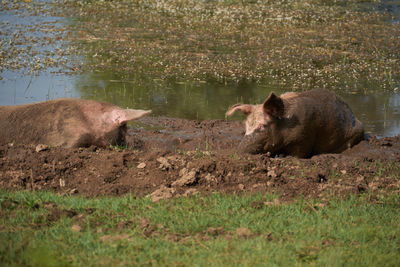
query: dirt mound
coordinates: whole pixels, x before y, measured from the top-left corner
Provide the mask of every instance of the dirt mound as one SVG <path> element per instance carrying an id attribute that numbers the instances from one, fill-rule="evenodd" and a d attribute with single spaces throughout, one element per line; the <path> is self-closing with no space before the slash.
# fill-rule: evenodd
<path id="1" fill-rule="evenodd" d="M 88 148 L 68 149 L 58 147 L 32 146 L 10 144 L 0 147 L 0 188 L 12 189 L 51 190 L 64 194 L 82 194 L 86 196 L 115 195 L 130 193 L 140 196 L 148 195 L 154 200 L 211 192 L 238 193 L 274 192 L 279 194 L 282 200 L 289 200 L 302 196 L 306 197 L 327 198 L 333 195 L 343 196 L 368 192 L 372 200 L 379 200 L 379 195 L 394 192 L 400 192 L 400 136 L 389 138 L 377 139 L 373 137 L 340 154 L 326 154 L 315 156 L 309 159 L 299 159 L 294 157 L 272 158 L 262 155 L 236 154 L 236 148 L 243 134 L 244 128 L 240 122 L 214 121 L 191 121 L 178 119 L 149 117 L 142 119 L 129 129 L 128 141 L 130 145 L 128 149 L 109 148 L 105 149 L 92 146 Z"/>

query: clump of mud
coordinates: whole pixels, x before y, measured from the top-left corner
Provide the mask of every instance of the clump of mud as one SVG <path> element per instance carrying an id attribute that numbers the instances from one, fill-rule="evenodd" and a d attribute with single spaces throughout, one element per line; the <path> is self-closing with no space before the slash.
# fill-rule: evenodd
<path id="1" fill-rule="evenodd" d="M 243 133 L 243 127 L 239 122 L 215 121 L 205 121 L 201 122 L 166 118 L 149 118 L 142 119 L 129 130 L 129 146 L 124 148 L 102 148 L 94 147 L 74 149 L 51 147 L 44 149 L 40 147 L 12 144 L 0 147 L 0 188 L 11 189 L 49 190 L 65 194 L 80 194 L 91 197 L 103 195 L 120 195 L 130 193 L 138 196 L 149 196 L 154 201 L 176 197 L 216 192 L 231 193 L 276 193 L 280 195 L 281 200 L 291 200 L 299 197 L 327 199 L 333 196 L 347 196 L 351 194 L 367 194 L 373 201 L 378 201 L 381 195 L 400 192 L 400 136 L 380 139 L 371 138 L 340 154 L 328 154 L 318 155 L 308 159 L 299 159 L 294 157 L 272 158 L 262 155 L 237 154 L 236 148 Z"/>

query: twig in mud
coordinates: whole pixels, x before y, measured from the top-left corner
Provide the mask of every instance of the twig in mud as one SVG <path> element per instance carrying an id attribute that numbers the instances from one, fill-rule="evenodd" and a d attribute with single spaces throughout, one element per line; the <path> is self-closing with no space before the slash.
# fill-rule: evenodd
<path id="1" fill-rule="evenodd" d="M 197 243 L 204 248 L 207 248 L 205 249 L 210 250 L 210 248 L 203 244 L 199 241 L 197 239 Z"/>
<path id="2" fill-rule="evenodd" d="M 306 201 L 304 201 L 308 207 L 310 207 L 315 213 L 319 213 L 318 212 L 311 204 Z"/>

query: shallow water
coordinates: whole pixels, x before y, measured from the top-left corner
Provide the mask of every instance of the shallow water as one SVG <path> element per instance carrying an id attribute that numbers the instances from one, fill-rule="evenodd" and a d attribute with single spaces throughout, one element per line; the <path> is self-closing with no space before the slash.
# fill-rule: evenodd
<path id="1" fill-rule="evenodd" d="M 209 119 L 225 119 L 224 115 L 229 106 L 238 102 L 247 103 L 261 103 L 271 92 L 282 93 L 292 89 L 276 86 L 273 81 L 266 81 L 260 84 L 254 83 L 224 84 L 213 82 L 167 82 L 149 78 L 146 82 L 139 82 L 119 77 L 112 73 L 86 73 L 78 75 L 68 75 L 54 69 L 48 68 L 36 75 L 29 74 L 25 69 L 16 70 L 2 69 L 0 84 L 0 105 L 14 105 L 30 103 L 64 97 L 92 99 L 104 101 L 127 107 L 153 110 L 153 116 L 164 116 L 180 118 L 204 120 Z M 366 131 L 371 132 L 379 136 L 393 136 L 400 133 L 400 90 L 386 91 L 381 88 L 368 88 L 368 93 L 359 92 L 353 93 L 339 93 L 350 106 L 356 115 L 364 124 Z M 4 31 L 8 30 L 12 32 L 14 28 L 19 28 L 43 22 L 56 22 L 55 26 L 60 27 L 65 20 L 53 17 L 26 16 L 22 18 L 11 11 L 1 11 L 0 20 Z M 397 19 L 399 18 L 399 8 L 398 1 L 383 1 L 385 11 L 391 10 Z M 63 43 L 58 43 L 47 46 L 36 47 L 39 52 L 63 47 Z M 239 120 L 244 118 L 240 113 L 232 118 Z"/>
<path id="2" fill-rule="evenodd" d="M 154 110 L 152 116 L 164 116 L 199 120 L 212 119 L 224 119 L 224 115 L 229 106 L 238 102 L 247 103 L 261 103 L 271 92 L 282 93 L 287 90 L 266 84 L 247 83 L 235 85 L 222 85 L 218 83 L 169 83 L 165 86 L 156 81 L 152 83 L 138 85 L 129 81 L 121 81 L 110 74 L 82 75 L 76 76 L 47 74 L 43 73 L 36 77 L 22 76 L 16 72 L 3 72 L 4 78 L 0 83 L 0 105 L 9 105 L 30 103 L 63 97 L 94 99 L 109 102 L 124 107 Z M 363 123 L 366 130 L 379 136 L 394 136 L 400 133 L 400 92 L 379 92 L 371 94 L 358 93 L 350 94 L 340 94 L 350 106 L 355 114 Z M 232 119 L 244 119 L 243 115 L 237 114 Z"/>
<path id="3" fill-rule="evenodd" d="M 391 22 L 394 23 L 399 23 L 400 21 L 400 1 L 398 0 L 383 0 L 378 7 L 379 12 L 380 11 L 387 12 L 387 13 L 392 15 Z"/>

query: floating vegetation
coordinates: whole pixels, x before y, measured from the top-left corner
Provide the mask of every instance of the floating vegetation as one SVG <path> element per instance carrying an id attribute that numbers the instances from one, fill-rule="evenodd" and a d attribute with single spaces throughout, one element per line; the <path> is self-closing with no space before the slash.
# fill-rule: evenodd
<path id="1" fill-rule="evenodd" d="M 9 1 L 5 0 L 0 2 L 0 80 L 3 72 L 7 70 L 11 71 L 22 70 L 22 74 L 29 75 L 35 74 L 43 70 L 49 70 L 54 73 L 74 73 L 78 69 L 72 59 L 74 55 L 78 54 L 73 46 L 69 46 L 66 41 L 68 33 L 71 29 L 63 18 L 59 16 L 62 12 L 56 13 L 56 4 L 62 4 L 58 2 L 53 3 L 45 2 L 21 1 Z"/>
<path id="2" fill-rule="evenodd" d="M 350 90 L 368 90 L 369 86 L 392 89 L 399 84 L 400 32 L 400 24 L 388 23 L 388 14 L 375 11 L 376 1 L 319 1 L 315 0 L 297 1 L 188 1 L 173 0 L 152 1 L 134 1 L 78 2 L 79 16 L 74 38 L 82 42 L 82 49 L 94 70 L 101 71 L 110 69 L 128 75 L 148 77 L 170 78 L 180 80 L 206 80 L 211 79 L 223 82 L 248 80 L 260 82 L 272 78 L 279 84 L 291 87 L 295 90 L 303 90 L 315 87 L 326 87 Z"/>
<path id="3" fill-rule="evenodd" d="M 305 90 L 316 87 L 322 87 L 350 91 L 367 91 L 371 88 L 394 89 L 399 86 L 400 74 L 400 23 L 390 23 L 390 14 L 378 11 L 380 1 L 346 1 L 298 0 L 276 1 L 237 1 L 151 0 L 117 1 L 82 1 L 46 3 L 6 1 L 0 5 L 1 10 L 29 10 L 30 14 L 73 17 L 68 24 L 31 25 L 33 31 L 42 31 L 41 37 L 31 37 L 22 30 L 2 31 L 0 47 L 0 70 L 25 67 L 32 70 L 55 67 L 60 71 L 74 73 L 79 71 L 112 72 L 125 79 L 137 82 L 154 80 L 197 81 L 213 80 L 224 83 L 246 81 L 258 82 L 273 81 L 282 86 L 296 90 Z M 34 47 L 68 39 L 46 52 Z"/>

